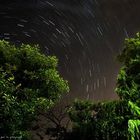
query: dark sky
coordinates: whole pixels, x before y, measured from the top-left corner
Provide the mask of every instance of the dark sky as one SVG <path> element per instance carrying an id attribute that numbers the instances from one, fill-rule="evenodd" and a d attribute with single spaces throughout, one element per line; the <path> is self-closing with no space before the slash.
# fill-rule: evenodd
<path id="1" fill-rule="evenodd" d="M 116 60 L 116 55 L 119 53 L 123 46 L 123 41 L 125 37 L 129 37 L 134 36 L 136 32 L 140 31 L 140 0 L 79 0 L 78 2 L 74 0 L 73 1 L 69 0 L 44 0 L 38 2 L 33 4 L 34 3 L 23 2 L 25 3 L 9 2 L 7 6 L 7 4 L 0 4 L 0 15 L 1 19 L 0 24 L 0 39 L 5 39 L 13 42 L 17 44 L 22 43 L 39 44 L 41 47 L 44 53 L 51 55 L 56 55 L 59 59 L 59 70 L 62 76 L 69 81 L 71 92 L 65 97 L 65 101 L 75 98 L 82 98 L 94 100 L 106 100 L 113 99 L 117 97 L 114 92 L 116 81 L 116 77 L 118 73 L 120 65 Z"/>

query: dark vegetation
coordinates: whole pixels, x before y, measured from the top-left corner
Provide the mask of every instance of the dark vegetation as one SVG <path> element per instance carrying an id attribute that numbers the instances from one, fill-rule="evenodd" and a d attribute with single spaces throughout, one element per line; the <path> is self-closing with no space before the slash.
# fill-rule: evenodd
<path id="1" fill-rule="evenodd" d="M 40 53 L 38 46 L 31 47 L 30 45 L 22 45 L 17 47 L 5 41 L 0 41 L 0 118 L 1 122 L 0 127 L 0 136 L 10 136 L 14 135 L 26 137 L 26 130 L 28 130 L 30 123 L 35 117 L 39 112 L 48 110 L 60 98 L 61 94 L 68 92 L 69 90 L 67 81 L 63 80 L 60 76 L 57 70 L 57 66 L 58 60 L 53 56 L 46 56 Z"/>
<path id="2" fill-rule="evenodd" d="M 113 101 L 94 103 L 87 101 L 75 100 L 72 106 L 65 110 L 62 110 L 60 114 L 55 114 L 52 108 L 61 95 L 69 90 L 67 82 L 60 77 L 56 69 L 57 65 L 57 61 L 56 57 L 46 56 L 41 54 L 37 46 L 32 47 L 29 45 L 23 45 L 16 47 L 4 41 L 0 41 L 0 120 L 2 120 L 0 126 L 0 135 L 18 136 L 22 136 L 23 139 L 31 139 L 29 136 L 28 129 L 32 121 L 40 114 L 44 115 L 46 119 L 54 124 L 55 128 L 46 128 L 48 133 L 55 136 L 55 139 L 60 140 L 78 140 L 76 139 L 83 140 L 140 140 L 140 131 L 139 133 L 140 125 L 140 36 L 138 33 L 135 38 L 130 38 L 125 40 L 124 47 L 121 54 L 117 57 L 122 64 L 122 68 L 121 68 L 117 78 L 117 83 L 116 92 L 120 98 L 119 100 Z M 66 126 L 62 126 L 62 121 L 68 113 L 72 124 L 71 125 L 72 128 L 71 131 L 67 131 L 70 129 Z"/>
<path id="3" fill-rule="evenodd" d="M 85 140 L 121 140 L 127 140 L 125 139 L 134 140 L 139 140 L 140 138 L 140 134 L 139 130 L 140 126 L 140 74 L 140 35 L 138 34 L 137 33 L 136 38 L 130 38 L 125 40 L 125 46 L 118 58 L 122 64 L 122 67 L 118 75 L 117 82 L 117 86 L 116 91 L 120 98 L 120 99 L 116 101 L 104 102 L 96 103 L 96 104 L 86 101 L 75 101 L 73 105 L 70 109 L 69 111 L 70 117 L 73 123 L 73 132 L 74 136 L 76 139 Z"/>

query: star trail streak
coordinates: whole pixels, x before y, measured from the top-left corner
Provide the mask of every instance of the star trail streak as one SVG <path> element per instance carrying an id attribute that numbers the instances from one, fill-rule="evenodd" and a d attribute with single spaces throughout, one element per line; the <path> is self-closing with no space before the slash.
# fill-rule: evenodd
<path id="1" fill-rule="evenodd" d="M 111 0 L 80 0 L 79 2 L 67 0 L 68 1 L 60 0 L 37 0 L 39 1 L 29 3 L 25 2 L 23 4 L 17 3 L 0 4 L 0 15 L 1 19 L 0 26 L 0 39 L 4 39 L 13 42 L 17 44 L 22 43 L 39 44 L 46 55 L 56 55 L 59 59 L 59 69 L 64 78 L 68 80 L 70 85 L 71 90 L 69 94 L 65 96 L 65 101 L 69 102 L 72 98 L 83 98 L 93 100 L 101 100 L 112 99 L 116 98 L 116 94 L 114 94 L 115 84 L 117 74 L 119 70 L 120 65 L 116 62 L 116 56 L 120 51 L 123 45 L 123 41 L 125 37 L 129 37 L 133 35 L 140 30 L 140 15 L 138 14 L 140 11 L 140 0 L 119 0 L 115 1 Z"/>

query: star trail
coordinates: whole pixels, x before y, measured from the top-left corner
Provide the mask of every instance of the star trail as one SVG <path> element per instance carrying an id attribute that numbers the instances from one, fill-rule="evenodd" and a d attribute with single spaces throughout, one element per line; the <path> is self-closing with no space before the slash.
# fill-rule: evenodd
<path id="1" fill-rule="evenodd" d="M 74 1 L 66 0 L 68 1 L 60 0 L 39 0 L 32 2 L 16 3 L 12 2 L 7 4 L 0 4 L 0 15 L 1 19 L 0 26 L 0 39 L 4 39 L 18 44 L 22 43 L 37 44 L 41 45 L 41 50 L 47 55 L 56 55 L 59 60 L 59 70 L 62 76 L 69 81 L 70 89 L 70 93 L 65 97 L 65 101 L 69 102 L 71 100 L 75 98 L 81 98 L 93 100 L 107 100 L 117 98 L 116 94 L 114 92 L 116 82 L 116 78 L 119 70 L 120 64 L 117 62 L 116 57 L 119 53 L 123 46 L 123 42 L 124 38 L 129 37 L 133 35 L 140 30 L 140 17 L 139 12 L 140 0 L 120 0 L 116 1 L 110 0 L 107 1 L 103 0 L 84 0 Z"/>

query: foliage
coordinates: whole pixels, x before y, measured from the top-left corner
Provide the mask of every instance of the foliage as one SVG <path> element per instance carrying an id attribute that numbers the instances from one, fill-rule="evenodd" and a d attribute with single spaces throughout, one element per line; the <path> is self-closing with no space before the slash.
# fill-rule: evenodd
<path id="1" fill-rule="evenodd" d="M 140 138 L 140 108 L 134 103 L 130 101 L 129 102 L 128 104 L 133 115 L 133 119 L 131 119 L 128 121 L 128 125 L 129 139 L 132 140 L 139 140 Z"/>
<path id="2" fill-rule="evenodd" d="M 129 137 L 130 140 L 139 140 L 140 138 L 140 120 L 129 120 L 128 123 L 128 131 L 130 136 Z"/>
<path id="3" fill-rule="evenodd" d="M 57 66 L 58 60 L 53 56 L 46 56 L 40 52 L 38 46 L 33 46 L 22 44 L 21 46 L 17 47 L 3 40 L 4 41 L 0 41 L 0 98 L 0 118 L 1 122 L 0 127 L 0 136 L 7 135 L 9 136 L 14 135 L 18 136 L 26 134 L 26 131 L 30 123 L 34 118 L 36 113 L 41 110 L 46 110 L 50 108 L 62 94 L 69 91 L 68 83 L 64 80 L 60 76 L 57 70 Z"/>
<path id="4" fill-rule="evenodd" d="M 125 47 L 122 51 L 122 53 L 118 56 L 119 60 L 123 63 L 123 67 L 122 67 L 118 76 L 117 83 L 117 87 L 116 91 L 122 100 L 123 99 L 130 100 L 134 102 L 138 100 L 140 97 L 140 70 L 139 72 L 140 66 L 140 37 L 139 32 L 136 36 L 136 38 L 130 38 L 125 40 Z"/>
<path id="5" fill-rule="evenodd" d="M 140 112 L 140 70 L 139 72 L 140 66 L 140 35 L 138 32 L 135 38 L 129 38 L 125 40 L 125 47 L 122 51 L 118 58 L 123 63 L 123 67 L 122 67 L 118 76 L 117 86 L 116 90 L 121 99 L 130 101 L 128 103 L 128 107 L 130 108 L 133 115 L 133 116 L 128 122 L 128 130 L 130 135 L 130 139 L 140 139 L 140 137 L 138 137 L 140 134 Z"/>
<path id="6" fill-rule="evenodd" d="M 69 114 L 74 126 L 73 127 L 73 132 L 75 136 L 82 140 L 90 139 L 105 140 L 119 140 L 117 139 L 124 140 L 122 139 L 139 140 L 140 138 L 140 34 L 138 33 L 135 38 L 129 38 L 125 40 L 125 46 L 122 51 L 122 52 L 118 57 L 121 63 L 123 64 L 118 75 L 117 82 L 117 86 L 116 91 L 120 98 L 118 101 L 106 102 L 102 102 L 94 104 L 86 101 L 76 101 L 70 109 Z"/>
<path id="7" fill-rule="evenodd" d="M 76 100 L 71 108 L 70 107 L 69 114 L 74 126 L 73 127 L 73 133 L 75 133 L 75 137 L 77 137 L 82 140 L 87 140 L 85 139 L 92 140 L 93 138 L 96 140 L 105 140 L 109 139 L 113 140 L 122 139 L 127 139 L 128 136 L 127 125 L 128 120 L 131 118 L 131 114 L 129 109 L 127 106 L 127 102 L 125 101 L 119 101 L 103 102 L 95 103 L 95 104 L 88 101 L 77 101 Z"/>

